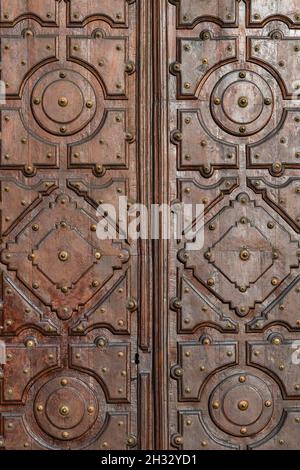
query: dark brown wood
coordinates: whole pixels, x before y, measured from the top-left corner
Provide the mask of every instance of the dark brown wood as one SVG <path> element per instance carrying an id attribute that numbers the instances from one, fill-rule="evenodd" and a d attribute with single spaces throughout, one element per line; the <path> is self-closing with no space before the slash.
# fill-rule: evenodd
<path id="1" fill-rule="evenodd" d="M 300 105 L 300 7 L 299 0 L 27 0 L 0 0 L 1 78 L 6 84 L 6 102 L 1 104 L 0 192 L 1 196 L 1 279 L 0 338 L 7 345 L 6 364 L 0 366 L 0 448 L 5 450 L 72 449 L 169 449 L 173 450 L 300 449 L 300 373 L 297 348 L 300 337 L 299 295 L 300 221 Z M 189 252 L 183 240 L 101 241 L 96 236 L 97 206 L 106 203 L 117 204 L 120 195 L 143 204 L 202 203 L 205 207 L 204 248 Z"/>
<path id="2" fill-rule="evenodd" d="M 2 449 L 126 449 L 152 447 L 151 332 L 151 260 L 150 245 L 123 241 L 98 240 L 95 230 L 97 221 L 96 210 L 99 204 L 116 203 L 121 195 L 146 204 L 151 196 L 150 155 L 151 113 L 145 111 L 145 101 L 150 102 L 151 16 L 148 2 L 119 0 L 111 1 L 0 0 L 0 19 L 2 78 L 6 83 L 6 104 L 1 106 L 1 176 L 2 278 L 1 335 L 7 346 L 7 363 L 1 368 L 0 443 Z"/>

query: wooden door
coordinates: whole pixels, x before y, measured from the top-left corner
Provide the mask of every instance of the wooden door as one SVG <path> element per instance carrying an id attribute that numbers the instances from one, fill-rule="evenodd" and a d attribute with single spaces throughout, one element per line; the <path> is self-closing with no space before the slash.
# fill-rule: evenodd
<path id="1" fill-rule="evenodd" d="M 98 204 L 117 203 L 118 196 L 127 196 L 129 201 L 146 200 L 149 186 L 144 177 L 148 164 L 148 116 L 144 112 L 149 86 L 149 15 L 147 2 L 126 0 L 0 0 L 0 18 L 2 79 L 6 88 L 6 102 L 1 104 L 1 200 L 2 262 L 0 334 L 6 345 L 6 363 L 1 367 L 0 444 L 3 449 L 129 449 L 137 447 L 151 447 L 151 417 L 149 372 L 151 323 L 147 299 L 151 291 L 148 269 L 147 250 L 143 245 L 122 240 L 99 240 L 96 231 Z"/>
<path id="2" fill-rule="evenodd" d="M 1 74 L 6 93 L 1 105 L 1 146 L 0 169 L 1 209 L 1 283 L 0 340 L 6 344 L 6 362 L 0 366 L 0 445 L 2 449 L 129 449 L 140 448 L 220 450 L 233 449 L 298 449 L 300 436 L 299 302 L 300 166 L 300 5 L 298 0 L 155 0 L 0 0 Z M 106 203 L 118 204 L 118 196 L 128 196 L 128 203 L 202 203 L 205 207 L 204 248 L 188 252 L 184 243 L 172 240 L 138 241 L 97 239 L 97 207 Z"/>
<path id="3" fill-rule="evenodd" d="M 156 151 L 161 185 L 160 199 L 164 202 L 204 203 L 205 207 L 204 248 L 188 252 L 183 243 L 160 242 L 160 263 L 167 259 L 168 267 L 162 275 L 157 319 L 160 328 L 168 328 L 168 343 L 161 336 L 157 360 L 162 366 L 158 380 L 167 385 L 161 400 L 160 443 L 173 449 L 299 449 L 300 427 L 300 372 L 299 363 L 300 317 L 299 313 L 300 153 L 300 1 L 171 0 L 167 2 L 160 0 L 156 12 L 156 40 L 160 45 L 156 71 L 157 80 L 156 95 L 160 103 L 168 102 L 168 107 L 160 107 L 160 120 L 156 130 L 159 137 Z M 167 285 L 168 297 L 164 295 Z"/>

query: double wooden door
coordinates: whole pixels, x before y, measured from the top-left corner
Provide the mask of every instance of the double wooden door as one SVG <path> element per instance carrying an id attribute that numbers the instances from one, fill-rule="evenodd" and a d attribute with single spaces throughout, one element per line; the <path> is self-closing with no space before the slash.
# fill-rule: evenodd
<path id="1" fill-rule="evenodd" d="M 0 0 L 1 76 L 4 93 L 1 103 L 1 284 L 0 339 L 6 348 L 6 359 L 0 370 L 0 445 L 2 449 L 202 449 L 300 449 L 300 355 L 299 270 L 300 248 L 300 0 Z M 119 196 L 127 196 L 128 204 L 201 203 L 205 206 L 204 248 L 189 252 L 182 240 L 100 240 L 97 236 L 97 206 L 107 203 L 117 204 Z"/>

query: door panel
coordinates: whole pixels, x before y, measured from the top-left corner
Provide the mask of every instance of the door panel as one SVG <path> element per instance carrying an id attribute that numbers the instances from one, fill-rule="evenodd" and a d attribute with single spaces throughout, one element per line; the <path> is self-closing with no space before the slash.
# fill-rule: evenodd
<path id="1" fill-rule="evenodd" d="M 164 256 L 168 256 L 169 268 L 167 277 L 170 303 L 168 316 L 169 334 L 168 352 L 169 376 L 169 446 L 179 449 L 299 449 L 300 424 L 300 374 L 295 341 L 300 339 L 300 324 L 298 312 L 299 278 L 299 154 L 300 111 L 298 90 L 300 37 L 299 2 L 231 1 L 171 1 L 160 4 L 160 16 L 166 18 L 167 34 L 161 29 L 162 49 L 168 46 L 165 59 L 168 69 L 168 83 L 161 78 L 168 103 L 168 114 L 161 129 L 168 151 L 164 164 L 168 170 L 166 189 L 170 202 L 203 203 L 205 208 L 204 248 L 188 252 L 183 242 L 171 242 Z M 168 126 L 168 136 L 163 130 Z"/>
<path id="2" fill-rule="evenodd" d="M 138 57 L 147 75 L 148 59 L 137 39 L 136 22 L 139 18 L 139 32 L 145 38 L 149 33 L 144 2 L 117 1 L 40 1 L 0 0 L 2 79 L 6 84 L 6 103 L 1 106 L 1 163 L 2 293 L 0 333 L 7 346 L 7 361 L 0 371 L 1 401 L 0 443 L 3 449 L 128 449 L 151 444 L 151 422 L 138 423 L 146 408 L 151 418 L 149 376 L 150 348 L 149 331 L 150 317 L 145 306 L 143 317 L 149 324 L 141 324 L 138 318 L 144 300 L 139 296 L 145 282 L 150 291 L 150 280 L 146 279 L 147 253 L 139 260 L 140 245 L 124 240 L 99 240 L 96 231 L 98 205 L 118 202 L 118 196 L 127 196 L 130 201 L 136 201 L 148 186 L 142 184 L 148 142 L 139 123 L 145 92 L 138 98 L 135 89 L 146 82 L 136 69 Z M 138 362 L 142 363 L 143 373 L 139 371 Z M 146 424 L 148 437 L 142 430 Z"/>

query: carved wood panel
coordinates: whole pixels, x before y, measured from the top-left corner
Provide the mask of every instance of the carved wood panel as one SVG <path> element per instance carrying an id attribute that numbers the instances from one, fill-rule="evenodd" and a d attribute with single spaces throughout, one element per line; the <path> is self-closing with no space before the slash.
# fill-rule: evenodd
<path id="1" fill-rule="evenodd" d="M 0 0 L 1 78 L 5 82 L 6 102 L 1 107 L 1 146 L 0 171 L 2 252 L 0 339 L 4 339 L 7 347 L 6 365 L 0 366 L 0 446 L 4 449 L 130 449 L 151 443 L 151 426 L 139 420 L 150 400 L 149 369 L 147 363 L 151 363 L 149 327 L 151 320 L 140 292 L 151 285 L 144 264 L 151 263 L 146 257 L 139 260 L 139 245 L 125 240 L 99 240 L 96 231 L 98 204 L 117 203 L 119 195 L 134 201 L 145 193 L 143 161 L 147 160 L 147 138 L 139 121 L 148 119 L 142 113 L 146 91 L 138 96 L 135 89 L 143 86 L 148 74 L 148 47 L 138 41 L 136 23 L 142 38 L 148 38 L 149 19 L 145 2 L 126 0 L 70 0 Z M 143 365 L 143 375 L 139 373 L 138 361 Z M 137 67 L 138 61 L 144 72 L 143 77 Z"/>
<path id="2" fill-rule="evenodd" d="M 184 242 L 170 242 L 164 256 L 168 256 L 169 269 L 167 278 L 170 302 L 168 316 L 169 333 L 168 356 L 168 393 L 169 439 L 164 443 L 174 449 L 299 449 L 300 427 L 300 372 L 295 341 L 300 340 L 299 301 L 299 233 L 300 213 L 299 209 L 300 105 L 299 97 L 300 5 L 298 1 L 229 1 L 169 0 L 167 5 L 160 3 L 160 20 L 167 23 L 167 35 L 160 27 L 161 53 L 168 46 L 164 57 L 168 74 L 161 96 L 168 100 L 168 113 L 161 124 L 168 171 L 165 188 L 170 200 L 205 204 L 204 246 L 201 250 L 187 251 Z"/>

